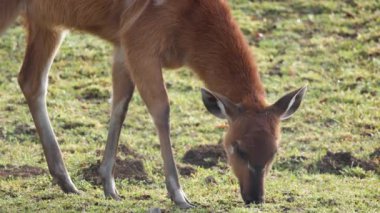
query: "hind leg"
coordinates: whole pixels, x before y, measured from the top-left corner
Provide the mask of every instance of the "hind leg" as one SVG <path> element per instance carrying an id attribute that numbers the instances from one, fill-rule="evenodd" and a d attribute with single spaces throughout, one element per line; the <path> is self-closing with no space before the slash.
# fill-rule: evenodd
<path id="1" fill-rule="evenodd" d="M 65 193 L 78 193 L 78 191 L 72 182 L 63 162 L 62 155 L 50 122 L 48 115 L 46 103 L 46 97 L 48 82 L 48 72 L 53 61 L 55 55 L 63 37 L 62 32 L 52 30 L 43 28 L 30 24 L 29 29 L 29 35 L 26 53 L 24 60 L 18 79 L 19 84 L 26 99 L 36 127 L 43 149 L 50 173 L 53 177 L 53 181 L 57 183 Z"/>

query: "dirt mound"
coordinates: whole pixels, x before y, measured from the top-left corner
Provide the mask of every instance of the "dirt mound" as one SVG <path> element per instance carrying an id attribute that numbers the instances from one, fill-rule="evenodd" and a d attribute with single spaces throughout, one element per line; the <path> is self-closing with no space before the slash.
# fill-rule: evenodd
<path id="1" fill-rule="evenodd" d="M 135 158 L 142 159 L 143 159 L 143 156 L 134 151 L 133 149 L 123 144 L 121 144 L 118 149 L 118 153 L 121 153 L 125 156 L 131 156 Z"/>
<path id="2" fill-rule="evenodd" d="M 196 174 L 196 169 L 191 166 L 187 165 L 177 165 L 177 167 L 179 171 L 180 175 L 184 176 L 185 177 L 189 177 L 193 175 L 195 172 Z"/>
<path id="3" fill-rule="evenodd" d="M 115 179 L 125 179 L 141 181 L 150 182 L 150 181 L 144 167 L 142 159 L 143 159 L 143 156 L 138 154 L 132 149 L 124 144 L 120 144 L 118 148 L 118 155 L 124 158 L 116 157 L 116 162 L 114 170 L 114 175 Z M 96 185 L 101 185 L 101 178 L 99 177 L 98 170 L 101 163 L 99 159 L 96 164 L 92 164 L 88 167 L 83 170 L 83 175 L 84 179 Z M 96 150 L 96 154 L 98 157 L 103 155 L 104 150 Z"/>
<path id="4" fill-rule="evenodd" d="M 223 148 L 221 144 L 216 144 L 218 145 L 201 145 L 187 151 L 184 156 L 183 158 L 183 162 L 202 167 L 207 168 L 209 168 L 217 166 L 219 162 L 221 162 L 225 163 L 227 160 L 227 158 Z"/>
<path id="5" fill-rule="evenodd" d="M 28 165 L 24 165 L 19 167 L 12 165 L 8 165 L 10 164 L 6 165 L 0 165 L 0 178 L 18 177 L 27 178 L 45 174 L 47 173 L 44 169 L 37 167 L 30 166 Z"/>
<path id="6" fill-rule="evenodd" d="M 30 135 L 35 135 L 37 132 L 34 126 L 27 125 L 25 124 L 20 124 L 22 125 L 17 125 L 14 130 L 14 134 L 17 135 L 23 135 L 21 134 Z"/>
<path id="7" fill-rule="evenodd" d="M 82 90 L 81 95 L 82 98 L 86 100 L 91 100 L 98 99 L 102 100 L 106 99 L 110 97 L 110 92 L 107 90 L 99 87 L 91 86 Z"/>
<path id="8" fill-rule="evenodd" d="M 125 179 L 149 182 L 148 177 L 146 172 L 142 161 L 141 160 L 131 159 L 127 159 L 123 160 L 119 158 L 117 158 L 114 170 L 114 175 L 116 179 Z M 88 167 L 83 170 L 83 176 L 85 180 L 91 182 L 92 184 L 99 185 L 101 184 L 101 178 L 99 177 L 98 170 L 101 162 L 99 160 L 96 164 L 92 164 Z"/>
<path id="9" fill-rule="evenodd" d="M 341 171 L 346 167 L 360 167 L 365 170 L 368 171 L 376 171 L 377 167 L 375 163 L 362 160 L 355 157 L 349 152 L 341 152 L 335 153 L 328 151 L 326 155 L 317 163 L 317 169 L 322 173 L 341 174 Z"/>
<path id="10" fill-rule="evenodd" d="M 140 159 L 143 159 L 143 156 L 134 151 L 133 149 L 128 146 L 124 145 L 125 144 L 121 144 L 118 146 L 118 150 L 117 154 L 119 155 L 120 154 L 125 156 L 125 157 L 129 156 Z M 104 152 L 104 150 L 96 150 L 96 156 L 103 156 Z"/>
<path id="11" fill-rule="evenodd" d="M 370 155 L 371 160 L 375 163 L 375 164 L 380 165 L 380 147 L 378 148 L 371 154 Z"/>

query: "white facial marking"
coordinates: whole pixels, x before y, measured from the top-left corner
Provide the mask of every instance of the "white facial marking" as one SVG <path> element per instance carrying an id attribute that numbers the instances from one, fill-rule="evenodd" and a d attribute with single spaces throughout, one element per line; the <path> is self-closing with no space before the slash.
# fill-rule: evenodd
<path id="1" fill-rule="evenodd" d="M 249 164 L 251 163 L 248 163 L 248 168 L 252 173 L 256 173 L 256 169 Z"/>
<path id="2" fill-rule="evenodd" d="M 235 150 L 234 151 L 234 147 L 233 146 L 229 146 L 231 147 L 228 147 L 228 153 L 231 155 L 233 155 Z"/>

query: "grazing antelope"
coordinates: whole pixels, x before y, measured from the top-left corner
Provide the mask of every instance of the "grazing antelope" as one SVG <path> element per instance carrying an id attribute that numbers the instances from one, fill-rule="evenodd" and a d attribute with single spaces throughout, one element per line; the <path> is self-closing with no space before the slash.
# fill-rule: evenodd
<path id="1" fill-rule="evenodd" d="M 119 199 L 114 180 L 113 171 L 120 131 L 127 112 L 129 102 L 136 86 L 152 117 L 158 133 L 163 161 L 166 185 L 170 198 L 181 208 L 192 207 L 180 185 L 171 147 L 169 121 L 169 102 L 162 74 L 162 68 L 190 67 L 205 84 L 208 89 L 202 89 L 202 99 L 207 110 L 217 117 L 229 120 L 229 128 L 224 141 L 224 146 L 231 166 L 239 181 L 242 197 L 245 203 L 259 203 L 264 201 L 264 177 L 269 169 L 278 147 L 280 135 L 279 121 L 289 118 L 300 106 L 306 87 L 294 91 L 284 96 L 271 106 L 265 102 L 265 93 L 253 58 L 248 45 L 232 16 L 226 0 L 0 0 L 0 32 L 4 31 L 21 13 L 27 21 L 28 42 L 24 61 L 18 79 L 19 84 L 26 99 L 41 141 L 49 169 L 53 178 L 66 193 L 79 193 L 72 182 L 63 162 L 61 152 L 49 120 L 46 104 L 49 68 L 64 36 L 64 29 L 75 29 L 96 35 L 110 42 L 115 47 L 112 73 L 113 81 L 113 91 L 112 110 L 108 137 L 103 159 L 99 171 L 103 184 L 105 196 Z"/>

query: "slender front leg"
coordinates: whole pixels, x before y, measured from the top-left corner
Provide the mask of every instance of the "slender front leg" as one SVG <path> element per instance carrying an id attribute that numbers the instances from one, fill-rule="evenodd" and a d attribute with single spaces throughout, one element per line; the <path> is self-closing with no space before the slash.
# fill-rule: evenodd
<path id="1" fill-rule="evenodd" d="M 62 155 L 54 133 L 49 120 L 46 103 L 46 96 L 48 81 L 48 72 L 61 41 L 63 37 L 61 32 L 43 28 L 36 26 L 31 23 L 30 22 L 28 44 L 24 61 L 18 78 L 19 84 L 26 99 L 42 144 L 44 153 L 46 158 L 49 170 L 54 180 L 62 189 L 65 193 L 78 193 L 78 191 L 72 182 L 63 162 Z"/>
<path id="2" fill-rule="evenodd" d="M 101 175 L 105 196 L 107 197 L 111 197 L 114 199 L 118 200 L 119 198 L 115 185 L 113 173 L 118 144 L 121 128 L 127 112 L 128 106 L 133 94 L 134 88 L 134 84 L 130 77 L 129 73 L 125 66 L 125 57 L 124 53 L 121 48 L 117 48 L 114 55 L 113 72 L 113 89 L 112 110 L 109 130 L 107 142 L 104 154 L 102 163 L 99 169 L 100 177 Z"/>
<path id="3" fill-rule="evenodd" d="M 178 174 L 173 156 L 171 145 L 170 137 L 169 114 L 169 103 L 167 94 L 162 75 L 160 63 L 158 59 L 138 58 L 128 57 L 128 65 L 130 65 L 133 78 L 141 96 L 146 104 L 155 124 L 159 137 L 162 157 L 164 162 L 164 170 L 166 181 L 166 185 L 170 198 L 181 208 L 191 208 L 192 206 L 187 199 L 180 185 L 178 178 Z"/>

